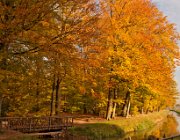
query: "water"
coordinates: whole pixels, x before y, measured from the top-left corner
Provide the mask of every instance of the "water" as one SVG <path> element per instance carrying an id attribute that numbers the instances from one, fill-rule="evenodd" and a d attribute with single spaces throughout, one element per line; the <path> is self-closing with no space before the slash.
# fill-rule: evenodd
<path id="1" fill-rule="evenodd" d="M 119 138 L 107 139 L 108 140 L 156 140 L 158 138 L 171 137 L 169 136 L 179 135 L 180 133 L 180 115 L 177 114 L 172 112 L 170 115 L 168 115 L 165 121 L 159 124 L 158 125 L 151 129 L 140 132 L 135 132 L 126 134 L 123 138 Z M 176 139 L 179 140 L 180 140 L 180 136 L 179 138 Z"/>

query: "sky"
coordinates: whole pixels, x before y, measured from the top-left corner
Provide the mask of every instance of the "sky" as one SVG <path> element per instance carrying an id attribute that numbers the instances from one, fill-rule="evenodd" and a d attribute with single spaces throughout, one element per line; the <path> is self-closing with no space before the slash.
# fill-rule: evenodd
<path id="1" fill-rule="evenodd" d="M 175 23 L 176 25 L 177 31 L 180 32 L 180 0 L 152 0 L 153 3 L 156 4 L 159 9 L 160 10 L 161 10 L 171 23 Z M 175 75 L 174 77 L 177 82 L 178 86 L 177 84 L 177 87 L 180 93 L 180 67 L 177 67 L 176 70 Z M 180 42 L 179 45 L 180 47 Z"/>

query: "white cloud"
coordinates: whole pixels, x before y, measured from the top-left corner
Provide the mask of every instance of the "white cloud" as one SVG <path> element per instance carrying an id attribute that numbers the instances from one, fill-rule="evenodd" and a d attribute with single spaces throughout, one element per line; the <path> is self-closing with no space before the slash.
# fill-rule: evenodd
<path id="1" fill-rule="evenodd" d="M 152 2 L 156 4 L 160 10 L 164 13 L 165 16 L 167 16 L 169 21 L 176 24 L 178 32 L 179 30 L 180 32 L 180 0 L 152 0 Z"/>

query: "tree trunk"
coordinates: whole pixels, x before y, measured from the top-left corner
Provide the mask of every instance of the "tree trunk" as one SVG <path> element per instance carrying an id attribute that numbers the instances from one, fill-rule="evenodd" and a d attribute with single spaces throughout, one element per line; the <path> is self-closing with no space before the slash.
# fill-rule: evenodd
<path id="1" fill-rule="evenodd" d="M 56 96 L 55 109 L 55 115 L 60 115 L 60 92 L 59 94 L 60 88 L 60 79 L 59 76 L 56 82 Z"/>
<path id="2" fill-rule="evenodd" d="M 127 111 L 127 103 L 125 102 L 123 106 L 121 116 L 125 117 L 125 115 Z"/>
<path id="3" fill-rule="evenodd" d="M 0 118 L 2 115 L 2 107 L 3 99 L 2 95 L 0 95 Z"/>
<path id="4" fill-rule="evenodd" d="M 115 101 L 113 104 L 113 109 L 112 113 L 111 118 L 114 119 L 116 115 L 116 109 L 117 103 Z"/>
<path id="5" fill-rule="evenodd" d="M 87 108 L 85 103 L 83 106 L 83 113 L 86 114 L 87 114 Z"/>
<path id="6" fill-rule="evenodd" d="M 41 101 L 40 96 L 40 80 L 41 70 L 40 63 L 41 63 L 39 59 L 40 59 L 39 56 L 35 62 L 36 62 L 36 95 L 35 96 L 36 100 L 34 101 L 36 101 L 35 106 L 35 112 L 41 111 L 40 110 L 40 99 Z"/>
<path id="7" fill-rule="evenodd" d="M 144 114 L 144 110 L 142 106 L 141 110 L 141 114 Z"/>
<path id="8" fill-rule="evenodd" d="M 36 101 L 35 112 L 38 112 L 40 109 L 39 96 L 40 92 L 39 89 L 39 80 L 36 84 Z"/>
<path id="9" fill-rule="evenodd" d="M 150 113 L 149 112 L 150 104 L 153 98 L 152 99 L 152 95 L 149 101 L 148 106 L 146 110 L 146 114 Z"/>
<path id="10" fill-rule="evenodd" d="M 142 104 L 143 104 L 141 108 L 141 114 L 144 114 L 144 99 L 142 97 Z"/>
<path id="11" fill-rule="evenodd" d="M 109 87 L 108 99 L 107 108 L 106 115 L 106 119 L 109 120 L 111 119 L 112 108 L 113 104 L 112 97 L 111 89 Z"/>
<path id="12" fill-rule="evenodd" d="M 128 117 L 130 113 L 130 99 L 129 97 L 128 103 L 126 115 L 126 117 Z"/>
<path id="13" fill-rule="evenodd" d="M 52 87 L 51 100 L 50 111 L 50 115 L 51 117 L 54 113 L 54 92 L 56 87 L 55 86 L 56 78 L 54 74 Z"/>
<path id="14" fill-rule="evenodd" d="M 115 100 L 113 103 L 113 108 L 111 118 L 115 118 L 116 112 L 116 108 L 117 104 Z M 118 90 L 114 89 L 114 100 L 118 99 L 117 98 L 117 91 Z"/>
<path id="15" fill-rule="evenodd" d="M 127 112 L 128 105 L 128 101 L 130 96 L 130 92 L 129 91 L 126 93 L 125 102 L 123 106 L 121 116 L 125 117 Z"/>

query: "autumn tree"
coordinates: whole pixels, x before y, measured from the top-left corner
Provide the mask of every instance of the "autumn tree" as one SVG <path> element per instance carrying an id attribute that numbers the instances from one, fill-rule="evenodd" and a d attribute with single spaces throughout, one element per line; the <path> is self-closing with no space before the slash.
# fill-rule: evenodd
<path id="1" fill-rule="evenodd" d="M 177 43 L 178 35 L 175 30 L 173 25 L 169 23 L 159 10 L 149 1 L 144 1 L 140 0 L 132 1 L 121 0 L 119 1 L 103 1 L 103 10 L 105 11 L 104 18 L 104 23 L 106 23 L 105 31 L 105 35 L 106 44 L 109 50 L 109 64 L 107 68 L 109 68 L 109 76 L 110 81 L 109 85 L 108 102 L 107 119 L 111 119 L 110 118 L 112 111 L 113 105 L 112 92 L 114 88 L 118 87 L 118 83 L 124 82 L 128 82 L 127 90 L 128 88 L 125 98 L 123 110 L 125 111 L 125 116 L 129 115 L 130 108 L 131 96 L 134 96 L 135 89 L 144 84 L 150 86 L 150 90 L 157 95 L 162 96 L 166 96 L 161 94 L 163 89 L 163 87 L 157 89 L 157 85 L 166 85 L 168 81 L 171 88 L 172 75 L 174 68 L 174 58 L 176 58 L 178 51 Z M 153 79 L 152 81 L 148 79 Z M 112 82 L 117 81 L 119 82 Z"/>
<path id="2" fill-rule="evenodd" d="M 45 115 L 59 115 L 63 112 L 102 115 L 106 114 L 106 119 L 111 119 L 118 115 L 128 116 L 130 114 L 146 113 L 159 110 L 174 105 L 177 92 L 175 83 L 173 79 L 173 75 L 175 67 L 175 58 L 178 59 L 179 51 L 177 44 L 179 37 L 174 25 L 169 23 L 166 18 L 150 0 L 105 0 L 101 1 L 77 0 L 44 0 L 40 1 L 18 0 L 4 0 L 0 2 L 1 14 L 0 29 L 0 111 L 4 115 L 14 116 L 29 115 L 34 115 L 38 116 Z"/>
<path id="3" fill-rule="evenodd" d="M 60 108 L 60 96 L 61 84 L 67 75 L 70 75 L 71 69 L 75 68 L 73 59 L 78 59 L 77 52 L 79 51 L 77 46 L 81 46 L 81 47 L 93 44 L 93 42 L 91 38 L 96 36 L 96 27 L 94 23 L 97 21 L 98 17 L 94 10 L 95 10 L 95 6 L 93 1 L 82 0 L 81 2 L 77 1 L 40 1 L 15 1 L 1 2 L 1 6 L 3 10 L 1 28 L 2 26 L 1 49 L 2 53 L 6 52 L 5 57 L 1 59 L 3 64 L 8 65 L 10 63 L 5 61 L 7 61 L 8 57 L 12 57 L 11 62 L 18 56 L 30 63 L 22 62 L 21 69 L 23 65 L 31 65 L 32 69 L 29 70 L 27 75 L 28 77 L 30 81 L 28 83 L 34 80 L 35 84 L 36 93 L 35 93 L 37 101 L 37 105 L 35 110 L 40 110 L 39 104 L 41 96 L 45 95 L 40 95 L 43 86 L 39 83 L 45 83 L 43 77 L 51 78 L 52 85 L 51 98 L 51 114 L 53 114 L 53 105 L 55 105 L 55 114 L 59 116 Z M 44 65 L 40 65 L 45 62 L 47 66 L 51 62 L 51 71 L 45 70 L 41 73 L 42 68 L 49 69 Z M 7 65 L 1 69 L 8 70 Z M 43 54 L 40 58 L 37 56 Z M 24 77 L 26 74 L 22 71 Z M 34 58 L 30 59 L 32 55 Z M 22 80 L 24 82 L 26 78 Z M 27 92 L 33 92 L 32 90 Z M 5 13 L 9 13 L 8 15 Z M 49 92 L 49 88 L 47 91 Z M 28 55 L 24 56 L 21 55 Z"/>

